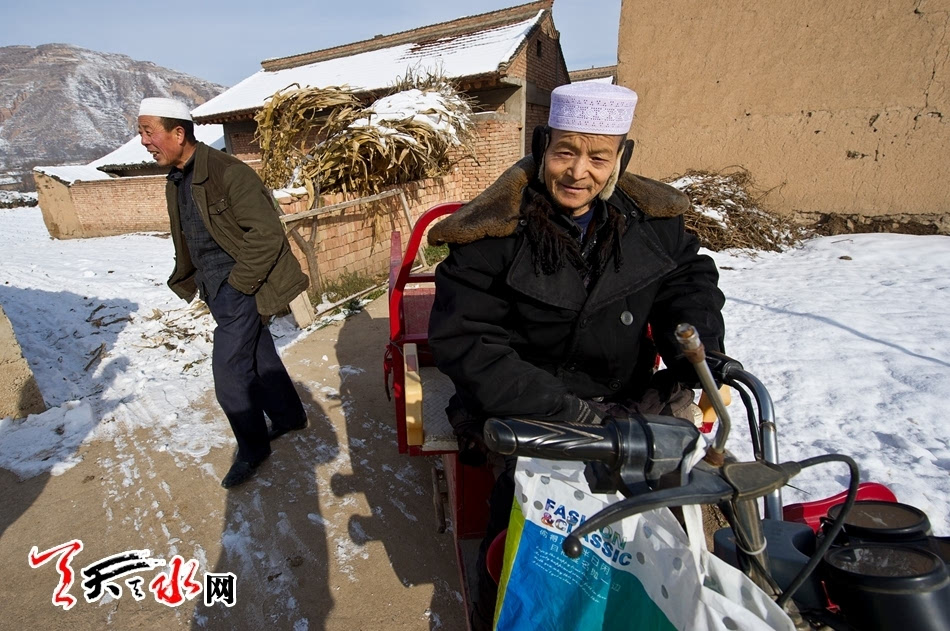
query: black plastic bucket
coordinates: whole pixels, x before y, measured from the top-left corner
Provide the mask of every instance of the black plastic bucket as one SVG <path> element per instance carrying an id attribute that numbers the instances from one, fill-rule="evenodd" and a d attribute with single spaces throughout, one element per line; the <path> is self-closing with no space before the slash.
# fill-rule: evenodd
<path id="1" fill-rule="evenodd" d="M 928 542 L 929 542 L 931 550 L 937 554 L 944 562 L 948 566 L 948 570 L 950 570 L 950 537 L 931 537 Z"/>
<path id="2" fill-rule="evenodd" d="M 855 502 L 851 510 L 847 515 L 839 542 L 843 539 L 851 543 L 868 542 L 894 543 L 926 539 L 931 533 L 931 525 L 925 513 L 915 507 L 905 504 L 890 502 L 869 500 Z M 829 509 L 827 520 L 836 519 L 843 505 L 839 504 Z"/>
<path id="3" fill-rule="evenodd" d="M 830 599 L 839 606 L 849 624 L 863 631 L 913 630 L 918 631 L 950 631 L 950 575 L 944 562 L 932 552 L 911 546 L 864 543 L 830 550 L 824 557 L 824 574 Z"/>

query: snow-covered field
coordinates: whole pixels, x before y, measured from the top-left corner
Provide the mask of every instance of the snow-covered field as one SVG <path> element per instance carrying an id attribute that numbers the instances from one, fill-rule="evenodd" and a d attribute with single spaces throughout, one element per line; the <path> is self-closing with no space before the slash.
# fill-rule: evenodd
<path id="1" fill-rule="evenodd" d="M 926 510 L 937 535 L 950 535 L 950 436 L 945 418 L 950 392 L 950 341 L 944 331 L 950 305 L 950 237 L 890 235 L 839 236 L 810 240 L 797 249 L 778 254 L 715 253 L 726 297 L 727 352 L 768 385 L 774 400 L 783 461 L 832 452 L 849 454 L 859 462 L 863 479 L 887 483 L 901 500 Z M 49 470 L 58 475 L 75 464 L 76 448 L 85 441 L 110 440 L 139 428 L 148 428 L 182 467 L 200 465 L 209 451 L 232 440 L 221 424 L 211 424 L 190 405 L 211 387 L 210 359 L 212 319 L 185 305 L 164 286 L 173 256 L 171 240 L 154 234 L 65 241 L 50 240 L 37 207 L 2 211 L 0 298 L 50 409 L 24 420 L 0 419 L 0 465 L 25 478 Z M 829 466 L 804 472 L 785 493 L 785 502 L 826 496 L 840 491 L 847 480 L 845 467 Z M 271 325 L 281 349 L 307 336 L 286 319 Z M 736 427 L 730 449 L 748 457 L 741 403 L 731 407 Z"/>

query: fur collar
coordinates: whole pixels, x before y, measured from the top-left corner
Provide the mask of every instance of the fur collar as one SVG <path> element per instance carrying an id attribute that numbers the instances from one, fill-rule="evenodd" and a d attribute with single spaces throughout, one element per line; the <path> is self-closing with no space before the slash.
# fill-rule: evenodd
<path id="1" fill-rule="evenodd" d="M 486 237 L 505 237 L 513 234 L 520 220 L 523 190 L 536 176 L 537 170 L 533 157 L 528 155 L 507 170 L 492 184 L 473 200 L 432 227 L 428 234 L 429 245 L 440 245 L 446 243 L 461 244 L 470 243 Z M 622 175 L 617 184 L 617 189 L 627 195 L 646 214 L 653 217 L 673 217 L 681 215 L 690 208 L 689 198 L 682 192 L 666 184 L 627 172 Z"/>

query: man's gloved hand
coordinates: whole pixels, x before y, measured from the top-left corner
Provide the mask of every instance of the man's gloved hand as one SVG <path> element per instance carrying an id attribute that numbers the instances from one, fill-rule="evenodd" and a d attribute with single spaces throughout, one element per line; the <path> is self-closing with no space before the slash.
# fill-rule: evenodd
<path id="1" fill-rule="evenodd" d="M 486 418 L 469 412 L 457 402 L 450 401 L 446 414 L 456 436 L 459 447 L 459 459 L 464 465 L 481 466 L 487 461 L 489 451 L 484 442 L 483 431 Z M 587 401 L 570 394 L 564 394 L 562 409 L 557 415 L 545 418 L 549 420 L 584 424 L 601 425 L 608 414 L 605 405 Z"/>
<path id="2" fill-rule="evenodd" d="M 741 363 L 718 351 L 706 350 L 706 362 L 709 367 L 717 387 L 722 385 L 723 374 L 731 368 L 743 369 Z M 670 368 L 677 381 L 689 388 L 698 390 L 701 386 L 696 369 L 684 356 L 675 360 Z"/>
<path id="3" fill-rule="evenodd" d="M 730 370 L 743 369 L 742 364 L 736 360 L 721 352 L 711 350 L 706 352 L 706 361 L 712 373 L 717 386 L 722 386 L 722 380 L 724 376 L 728 374 Z"/>
<path id="4" fill-rule="evenodd" d="M 462 464 L 476 467 L 484 464 L 487 460 L 488 450 L 483 438 L 483 429 L 486 418 L 471 414 L 462 407 L 455 407 L 451 404 L 446 410 L 446 414 L 456 436 L 459 447 L 459 459 Z"/>
<path id="5" fill-rule="evenodd" d="M 695 367 L 684 357 L 679 357 L 665 371 L 660 370 L 658 374 L 666 372 L 672 377 L 672 381 L 679 383 L 683 386 L 690 389 L 698 389 L 702 387 Z"/>
<path id="6" fill-rule="evenodd" d="M 564 397 L 565 416 L 562 420 L 568 422 L 584 424 L 601 425 L 606 415 L 603 409 L 573 395 L 566 394 Z"/>

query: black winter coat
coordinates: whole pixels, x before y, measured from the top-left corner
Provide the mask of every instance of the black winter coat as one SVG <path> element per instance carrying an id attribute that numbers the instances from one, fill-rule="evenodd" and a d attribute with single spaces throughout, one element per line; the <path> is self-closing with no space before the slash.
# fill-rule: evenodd
<path id="1" fill-rule="evenodd" d="M 622 239 L 623 263 L 618 272 L 610 259 L 603 273 L 585 289 L 582 273 L 568 263 L 554 274 L 536 274 L 523 213 L 524 187 L 511 186 L 520 179 L 532 180 L 533 162 L 527 157 L 475 200 L 430 231 L 430 242 L 449 242 L 450 254 L 436 269 L 436 296 L 430 318 L 429 343 L 438 368 L 452 379 L 463 406 L 472 414 L 483 416 L 521 416 L 574 421 L 578 398 L 617 401 L 640 398 L 651 376 L 657 350 L 669 366 L 683 366 L 674 337 L 675 326 L 686 321 L 697 328 L 708 350 L 722 350 L 724 296 L 717 287 L 718 273 L 712 258 L 698 254 L 698 240 L 685 232 L 681 214 L 690 202 L 671 186 L 625 174 L 608 202 L 626 218 Z M 695 382 L 687 363 L 682 379 Z M 645 337 L 648 323 L 651 327 L 656 346 Z"/>

